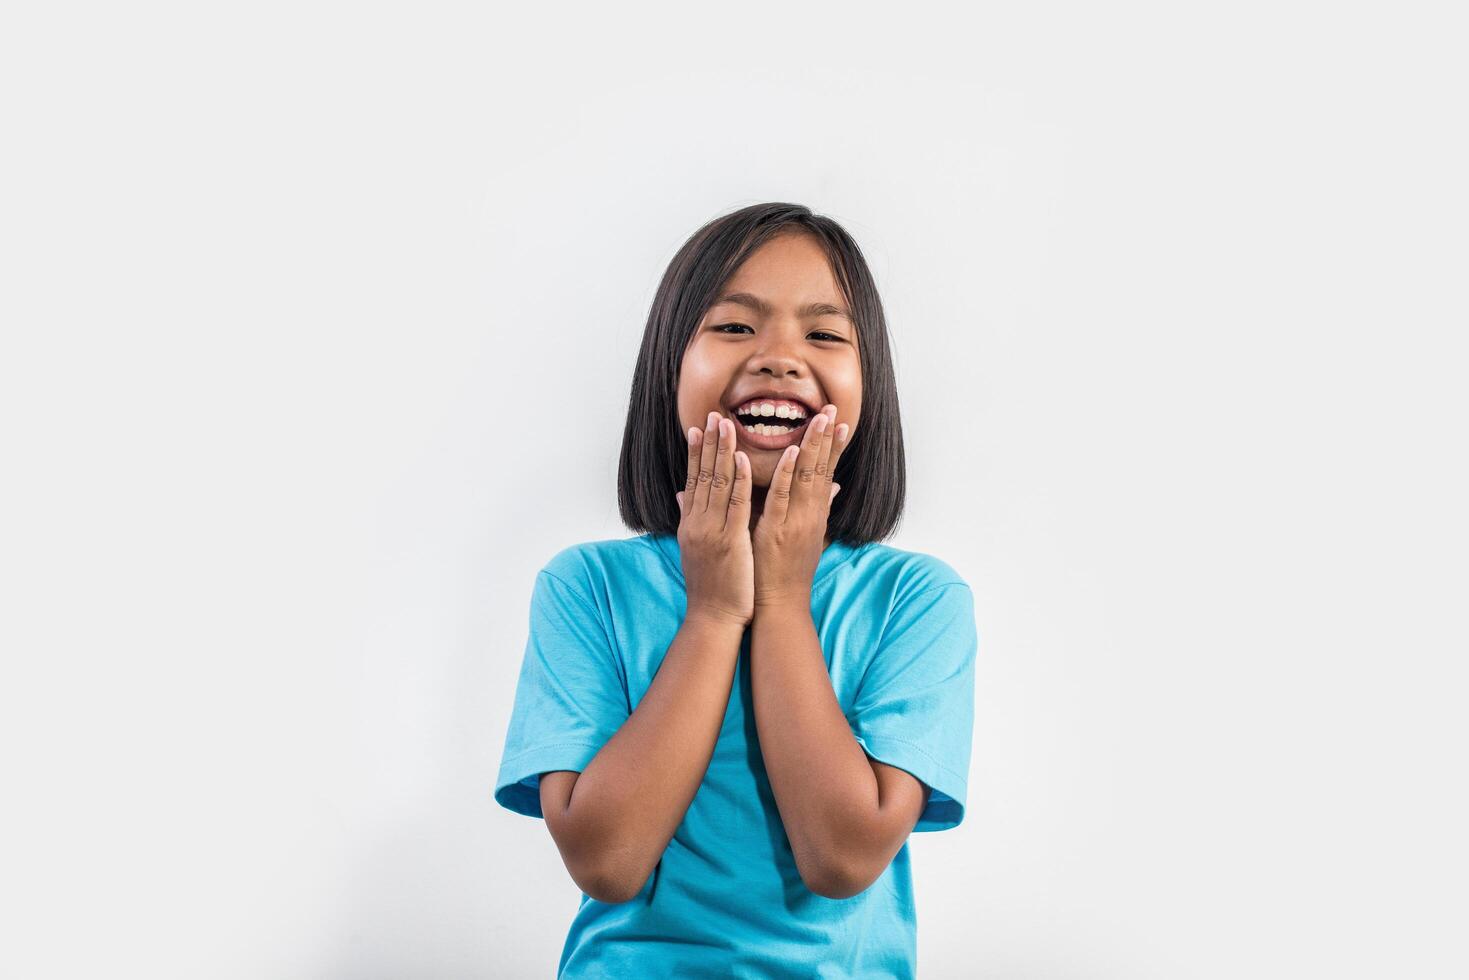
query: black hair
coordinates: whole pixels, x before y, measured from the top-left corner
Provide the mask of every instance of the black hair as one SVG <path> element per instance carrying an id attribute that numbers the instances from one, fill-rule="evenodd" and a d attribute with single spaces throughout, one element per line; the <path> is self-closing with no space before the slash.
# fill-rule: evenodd
<path id="1" fill-rule="evenodd" d="M 777 234 L 794 232 L 810 234 L 823 248 L 855 321 L 862 376 L 861 421 L 832 478 L 843 487 L 831 505 L 826 536 L 854 546 L 890 537 L 900 521 L 905 495 L 905 460 L 895 379 L 882 304 L 871 272 L 854 239 L 835 221 L 798 204 L 774 202 L 747 206 L 713 219 L 694 233 L 670 261 L 652 303 L 634 373 L 618 468 L 618 498 L 621 520 L 634 532 L 676 535 L 681 516 L 675 493 L 685 487 L 688 463 L 687 439 L 677 412 L 676 394 L 682 357 L 698 326 L 730 277 L 753 251 Z"/>

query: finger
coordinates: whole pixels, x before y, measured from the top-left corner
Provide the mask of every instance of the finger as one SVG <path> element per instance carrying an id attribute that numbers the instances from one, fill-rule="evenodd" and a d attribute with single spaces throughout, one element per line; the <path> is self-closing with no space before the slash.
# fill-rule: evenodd
<path id="1" fill-rule="evenodd" d="M 839 423 L 835 428 L 828 468 L 833 477 L 837 469 L 839 460 L 850 444 L 851 428 L 848 423 Z"/>
<path id="2" fill-rule="evenodd" d="M 794 477 L 790 492 L 793 506 L 800 506 L 814 489 L 819 489 L 825 495 L 825 486 L 818 487 L 816 477 L 817 458 L 825 429 L 831 420 L 824 410 L 807 426 L 803 434 L 795 466 Z"/>
<path id="3" fill-rule="evenodd" d="M 776 525 L 784 523 L 788 512 L 796 463 L 799 447 L 793 445 L 786 448 L 777 464 L 768 488 L 762 514 L 761 521 L 769 521 Z"/>
<path id="4" fill-rule="evenodd" d="M 702 513 L 708 509 L 715 457 L 718 447 L 718 413 L 711 411 L 707 416 L 704 430 L 699 469 L 692 507 L 693 513 Z"/>
<path id="5" fill-rule="evenodd" d="M 685 488 L 679 497 L 681 513 L 686 515 L 689 511 L 697 484 L 702 442 L 702 430 L 697 427 L 690 427 L 686 434 L 688 445 L 688 462 Z"/>
<path id="6" fill-rule="evenodd" d="M 742 451 L 737 451 L 735 455 L 736 463 L 736 472 L 731 491 L 726 520 L 726 530 L 741 529 L 748 533 L 751 511 L 752 487 L 752 471 L 748 456 Z"/>
<path id="7" fill-rule="evenodd" d="M 735 461 L 734 456 L 736 440 L 734 421 L 721 416 L 718 422 L 718 443 L 709 503 L 710 510 L 719 515 L 725 515 L 729 505 L 729 499 L 735 472 Z"/>
<path id="8" fill-rule="evenodd" d="M 840 484 L 833 483 L 832 486 L 830 496 L 828 500 L 828 505 L 832 502 L 841 488 Z"/>
<path id="9" fill-rule="evenodd" d="M 827 464 L 827 471 L 833 482 L 835 477 L 841 457 L 850 443 L 851 427 L 846 423 L 835 424 L 833 431 L 831 448 Z"/>
<path id="10" fill-rule="evenodd" d="M 837 408 L 834 404 L 828 406 L 830 410 L 829 417 L 824 427 L 817 454 L 815 486 L 819 490 L 829 490 L 834 468 L 830 460 L 836 425 Z"/>

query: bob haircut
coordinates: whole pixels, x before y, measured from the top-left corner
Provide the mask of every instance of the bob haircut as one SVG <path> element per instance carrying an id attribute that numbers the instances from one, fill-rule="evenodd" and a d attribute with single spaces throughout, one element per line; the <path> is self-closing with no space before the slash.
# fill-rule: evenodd
<path id="1" fill-rule="evenodd" d="M 621 520 L 635 532 L 676 535 L 682 515 L 674 494 L 686 485 L 688 462 L 687 438 L 677 414 L 676 395 L 682 358 L 697 328 L 730 277 L 754 250 L 780 233 L 810 234 L 823 248 L 855 322 L 863 385 L 861 423 L 839 461 L 833 479 L 843 487 L 831 505 L 826 535 L 853 546 L 890 537 L 900 521 L 905 495 L 905 460 L 896 385 L 881 301 L 868 265 L 854 240 L 838 223 L 799 204 L 775 202 L 751 205 L 711 220 L 688 239 L 670 262 L 653 300 L 635 369 L 618 468 L 618 498 Z"/>

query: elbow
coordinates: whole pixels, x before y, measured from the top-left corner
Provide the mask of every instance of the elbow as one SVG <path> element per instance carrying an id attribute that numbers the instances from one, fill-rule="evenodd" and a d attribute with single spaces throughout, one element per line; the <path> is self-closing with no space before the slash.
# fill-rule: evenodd
<path id="1" fill-rule="evenodd" d="M 814 867 L 800 869 L 802 879 L 808 889 L 815 894 L 828 899 L 846 899 L 856 896 L 871 886 L 875 877 L 857 871 L 848 863 L 832 860 L 813 862 Z"/>
<path id="2" fill-rule="evenodd" d="M 862 828 L 848 825 L 814 839 L 808 835 L 791 842 L 802 883 L 813 893 L 829 899 L 847 899 L 859 894 L 869 888 L 880 875 L 885 865 L 873 869 L 866 855 L 871 851 Z"/>
<path id="3" fill-rule="evenodd" d="M 866 882 L 854 877 L 832 873 L 803 877 L 808 889 L 815 894 L 825 898 L 838 900 L 854 897 L 870 886 L 871 882 Z"/>
<path id="4" fill-rule="evenodd" d="M 581 863 L 571 875 L 584 894 L 597 901 L 607 904 L 621 904 L 632 900 L 641 894 L 651 875 L 639 856 L 628 851 L 613 849 L 604 852 L 592 860 Z"/>
<path id="5" fill-rule="evenodd" d="M 584 820 L 574 819 L 564 809 L 546 811 L 547 823 L 569 876 L 583 893 L 594 900 L 608 904 L 622 904 L 639 895 L 650 874 L 636 871 L 644 866 L 642 857 L 636 848 L 626 845 L 610 845 L 606 843 L 607 834 L 595 828 L 589 829 Z"/>
<path id="6" fill-rule="evenodd" d="M 620 904 L 628 902 L 637 897 L 642 892 L 642 885 L 629 877 L 610 874 L 592 875 L 583 875 L 573 878 L 582 892 L 592 899 L 605 904 Z"/>

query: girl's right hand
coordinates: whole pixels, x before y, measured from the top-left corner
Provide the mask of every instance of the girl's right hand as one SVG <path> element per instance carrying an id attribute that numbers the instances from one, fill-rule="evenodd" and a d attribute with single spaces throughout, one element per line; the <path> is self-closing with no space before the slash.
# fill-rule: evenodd
<path id="1" fill-rule="evenodd" d="M 754 619 L 754 557 L 749 525 L 751 509 L 752 477 L 748 455 L 735 449 L 736 439 L 733 421 L 710 411 L 704 431 L 692 427 L 686 434 L 689 446 L 686 489 L 676 494 L 681 510 L 678 540 L 687 593 L 687 617 L 701 616 L 746 626 Z"/>

